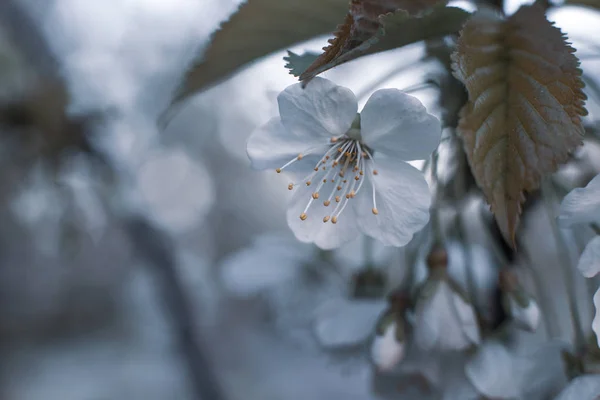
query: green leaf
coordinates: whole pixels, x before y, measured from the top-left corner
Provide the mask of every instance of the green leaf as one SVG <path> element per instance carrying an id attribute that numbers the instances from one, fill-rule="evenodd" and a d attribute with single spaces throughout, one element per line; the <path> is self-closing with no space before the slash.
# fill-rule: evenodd
<path id="1" fill-rule="evenodd" d="M 470 15 L 467 11 L 454 7 L 440 7 L 423 16 L 411 18 L 406 11 L 400 11 L 380 17 L 383 26 L 375 36 L 367 40 L 357 47 L 341 55 L 328 63 L 300 76 L 300 80 L 309 80 L 321 73 L 339 65 L 363 56 L 398 48 L 424 40 L 437 38 L 458 32 Z M 293 72 L 294 76 L 299 66 L 296 65 Z"/>
<path id="2" fill-rule="evenodd" d="M 249 63 L 276 51 L 313 38 L 319 35 L 330 33 L 334 31 L 338 22 L 347 14 L 349 0 L 248 0 L 238 10 L 213 36 L 211 42 L 202 59 L 197 61 L 187 73 L 174 98 L 172 105 L 181 102 L 191 96 L 228 77 Z"/>

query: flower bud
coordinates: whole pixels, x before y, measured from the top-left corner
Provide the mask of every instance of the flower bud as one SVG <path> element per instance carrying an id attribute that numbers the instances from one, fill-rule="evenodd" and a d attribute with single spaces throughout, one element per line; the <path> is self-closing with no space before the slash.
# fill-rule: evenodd
<path id="1" fill-rule="evenodd" d="M 391 370 L 403 359 L 405 352 L 405 338 L 404 323 L 401 316 L 393 312 L 388 312 L 382 316 L 378 326 L 377 333 L 371 345 L 371 359 L 373 363 L 380 372 L 387 372 Z"/>
<path id="2" fill-rule="evenodd" d="M 509 269 L 504 269 L 500 271 L 499 280 L 500 287 L 503 293 L 503 305 L 506 313 L 512 317 L 516 327 L 533 333 L 539 325 L 540 319 L 540 311 L 536 301 L 528 294 L 520 284 L 516 273 Z"/>

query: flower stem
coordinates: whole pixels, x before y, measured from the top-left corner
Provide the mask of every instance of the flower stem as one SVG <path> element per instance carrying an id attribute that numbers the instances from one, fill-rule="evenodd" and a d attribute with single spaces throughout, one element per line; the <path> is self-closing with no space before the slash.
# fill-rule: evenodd
<path id="1" fill-rule="evenodd" d="M 573 266 L 569 256 L 570 252 L 567 244 L 560 229 L 556 223 L 554 205 L 556 198 L 556 193 L 552 185 L 545 181 L 542 185 L 542 196 L 544 204 L 552 229 L 557 249 L 559 259 L 562 269 L 568 298 L 568 302 L 575 338 L 575 346 L 577 353 L 585 348 L 586 342 L 576 301 L 576 291 L 573 270 Z"/>

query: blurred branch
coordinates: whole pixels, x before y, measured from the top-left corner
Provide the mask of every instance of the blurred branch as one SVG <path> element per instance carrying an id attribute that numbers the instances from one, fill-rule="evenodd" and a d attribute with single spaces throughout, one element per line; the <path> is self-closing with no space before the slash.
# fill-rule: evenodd
<path id="1" fill-rule="evenodd" d="M 186 294 L 176 268 L 176 261 L 172 250 L 173 246 L 169 237 L 143 218 L 139 217 L 130 220 L 127 225 L 128 231 L 137 252 L 155 271 L 162 285 L 162 294 L 176 328 L 181 354 L 186 359 L 197 400 L 224 400 L 225 396 L 213 372 L 207 356 L 198 340 L 200 335 L 195 328 L 192 308 Z"/>
<path id="2" fill-rule="evenodd" d="M 2 0 L 0 3 L 0 25 L 13 43 L 19 47 L 29 62 L 30 62 L 40 69 L 42 75 L 49 75 L 55 78 L 59 77 L 59 68 L 57 60 L 50 48 L 49 44 L 40 31 L 38 26 L 26 12 L 18 0 Z"/>

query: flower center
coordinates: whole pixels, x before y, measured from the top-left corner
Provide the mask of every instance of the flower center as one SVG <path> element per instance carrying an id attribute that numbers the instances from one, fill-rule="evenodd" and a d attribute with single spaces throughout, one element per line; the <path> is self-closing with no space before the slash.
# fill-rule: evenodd
<path id="1" fill-rule="evenodd" d="M 292 190 L 298 185 L 315 186 L 315 190 L 310 197 L 304 211 L 299 215 L 302 221 L 307 220 L 309 210 L 316 200 L 321 199 L 321 191 L 327 183 L 332 184 L 332 188 L 323 202 L 323 206 L 332 208 L 332 212 L 323 218 L 324 223 L 331 221 L 335 225 L 340 215 L 348 204 L 361 190 L 365 181 L 369 176 L 378 174 L 374 162 L 371 150 L 359 140 L 361 131 L 355 132 L 351 128 L 348 133 L 340 137 L 332 138 L 330 147 L 317 163 L 312 172 L 299 182 L 289 184 L 287 189 Z M 279 174 L 284 168 L 301 159 L 306 155 L 314 154 L 309 150 L 307 154 L 300 154 L 280 168 L 276 170 Z M 374 183 L 372 179 L 368 179 L 372 186 L 372 198 L 373 204 L 372 213 L 378 215 Z"/>

